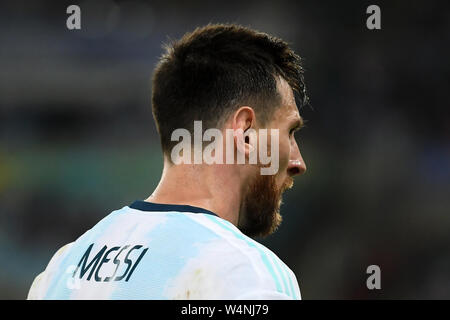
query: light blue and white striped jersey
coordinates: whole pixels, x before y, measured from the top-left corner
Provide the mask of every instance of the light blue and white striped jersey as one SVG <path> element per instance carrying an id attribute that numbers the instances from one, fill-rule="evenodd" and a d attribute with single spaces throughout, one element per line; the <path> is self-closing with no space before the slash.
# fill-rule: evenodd
<path id="1" fill-rule="evenodd" d="M 158 204 L 139 200 L 130 205 L 111 213 L 75 241 L 63 247 L 53 256 L 44 272 L 37 276 L 32 285 L 27 299 L 242 299 L 302 299 L 295 274 L 272 252 L 264 246 L 246 236 L 231 223 L 204 209 L 185 205 L 172 205 Z"/>

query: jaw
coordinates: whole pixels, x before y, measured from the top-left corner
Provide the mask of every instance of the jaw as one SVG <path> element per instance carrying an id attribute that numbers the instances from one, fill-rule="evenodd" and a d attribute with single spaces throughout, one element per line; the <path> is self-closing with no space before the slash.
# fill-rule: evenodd
<path id="1" fill-rule="evenodd" d="M 276 187 L 276 178 L 273 176 L 262 176 L 258 174 L 253 179 L 247 187 L 246 191 L 243 195 L 243 200 L 241 206 L 238 222 L 238 227 L 245 235 L 252 237 L 264 237 L 274 232 L 281 222 L 281 217 L 279 212 L 282 190 Z"/>

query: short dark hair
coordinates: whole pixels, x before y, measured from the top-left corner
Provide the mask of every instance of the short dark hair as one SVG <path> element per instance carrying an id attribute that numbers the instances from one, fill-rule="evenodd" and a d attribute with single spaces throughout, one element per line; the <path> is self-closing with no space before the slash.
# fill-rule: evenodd
<path id="1" fill-rule="evenodd" d="M 166 51 L 162 56 L 154 71 L 152 85 L 152 111 L 160 137 L 163 151 L 168 152 L 176 142 L 171 142 L 171 133 L 178 128 L 184 128 L 192 132 L 194 120 L 202 120 L 203 130 L 214 127 L 220 128 L 227 115 L 243 105 L 249 105 L 254 108 L 257 119 L 264 125 L 281 101 L 277 89 L 277 76 L 283 77 L 289 84 L 300 99 L 302 105 L 306 103 L 307 99 L 300 57 L 292 51 L 287 43 L 280 39 L 236 24 L 209 24 L 184 35 L 180 40 L 174 41 L 165 46 Z"/>

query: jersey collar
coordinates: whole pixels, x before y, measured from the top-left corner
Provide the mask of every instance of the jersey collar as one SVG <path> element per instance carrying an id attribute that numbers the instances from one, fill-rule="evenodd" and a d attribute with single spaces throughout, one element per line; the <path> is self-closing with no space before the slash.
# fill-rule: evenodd
<path id="1" fill-rule="evenodd" d="M 218 216 L 218 215 L 208 210 L 198 207 L 188 205 L 170 204 L 166 204 L 154 203 L 141 200 L 135 200 L 129 207 L 133 209 L 144 211 L 149 211 L 166 212 L 170 211 L 181 212 L 197 213 L 208 214 Z"/>

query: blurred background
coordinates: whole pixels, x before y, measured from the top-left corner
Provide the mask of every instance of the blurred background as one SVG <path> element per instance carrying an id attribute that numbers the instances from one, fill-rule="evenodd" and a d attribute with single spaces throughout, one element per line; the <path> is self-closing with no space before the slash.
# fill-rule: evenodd
<path id="1" fill-rule="evenodd" d="M 0 299 L 24 299 L 35 276 L 43 270 L 57 249 L 75 239 L 112 211 L 149 196 L 159 180 L 162 167 L 162 157 L 150 105 L 150 77 L 155 64 L 162 51 L 161 44 L 209 22 L 235 22 L 284 38 L 304 59 L 305 75 L 312 106 L 300 111 L 308 123 L 297 139 L 309 171 L 286 194 L 282 212 L 284 221 L 277 233 L 260 241 L 274 251 L 296 273 L 304 299 L 450 299 L 450 131 L 449 76 L 450 11 L 446 1 L 344 1 L 168 1 L 86 1 L 81 2 L 3 1 L 0 7 Z M 66 8 L 70 3 L 81 6 L 81 30 L 68 31 Z M 368 31 L 366 9 L 372 3 L 381 7 L 381 30 Z M 381 267 L 381 290 L 368 290 L 366 268 L 373 264 Z"/>

